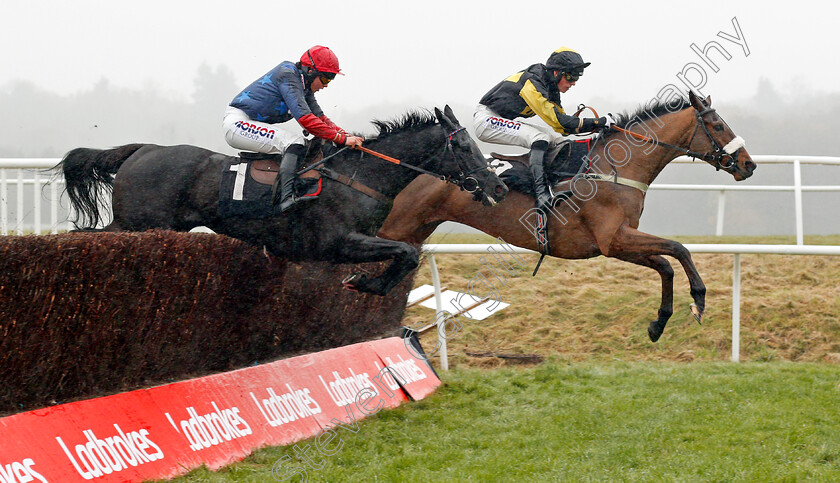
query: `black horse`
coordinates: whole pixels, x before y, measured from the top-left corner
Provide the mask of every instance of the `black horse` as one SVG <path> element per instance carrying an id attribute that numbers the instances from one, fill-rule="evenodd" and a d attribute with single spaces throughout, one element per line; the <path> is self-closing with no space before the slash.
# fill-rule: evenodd
<path id="1" fill-rule="evenodd" d="M 393 198 L 425 169 L 475 193 L 475 199 L 492 205 L 504 197 L 508 189 L 489 167 L 484 156 L 448 106 L 442 112 L 435 107 L 435 116 L 427 112 L 411 112 L 394 121 L 373 121 L 379 129 L 379 135 L 365 142 L 366 147 L 401 161 L 401 166 L 355 150 L 337 152 L 321 166 L 323 185 L 319 199 L 302 203 L 283 215 L 262 219 L 219 216 L 219 188 L 223 167 L 231 163 L 231 157 L 189 145 L 165 147 L 147 144 L 132 144 L 109 150 L 78 148 L 70 151 L 56 167 L 63 172 L 69 197 L 75 211 L 93 227 L 102 219 L 98 206 L 111 191 L 113 220 L 103 231 L 140 231 L 157 228 L 184 231 L 201 226 L 267 249 L 271 254 L 294 261 L 328 261 L 334 263 L 357 263 L 393 260 L 381 276 L 372 278 L 357 274 L 345 280 L 347 288 L 383 296 L 420 263 L 418 251 L 407 243 L 382 239 L 375 236 L 390 211 Z"/>

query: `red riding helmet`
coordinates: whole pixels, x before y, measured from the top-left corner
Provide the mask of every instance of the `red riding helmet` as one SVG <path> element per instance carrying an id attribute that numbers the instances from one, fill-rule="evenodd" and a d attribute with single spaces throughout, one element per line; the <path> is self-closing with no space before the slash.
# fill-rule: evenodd
<path id="1" fill-rule="evenodd" d="M 340 71 L 339 62 L 335 54 L 327 47 L 316 45 L 305 52 L 300 59 L 301 65 L 312 67 L 318 72 L 345 75 Z"/>

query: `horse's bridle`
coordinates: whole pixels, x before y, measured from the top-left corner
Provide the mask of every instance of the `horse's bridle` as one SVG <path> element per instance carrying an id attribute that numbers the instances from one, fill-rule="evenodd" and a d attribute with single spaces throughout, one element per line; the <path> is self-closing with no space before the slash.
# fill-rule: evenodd
<path id="1" fill-rule="evenodd" d="M 460 127 L 448 134 L 446 143 L 444 148 L 444 152 L 448 151 L 452 155 L 453 159 L 460 169 L 456 181 L 452 181 L 450 176 L 445 180 L 459 186 L 460 189 L 472 194 L 477 198 L 484 192 L 474 174 L 484 169 L 492 170 L 488 164 L 483 167 L 479 166 L 469 171 L 465 172 L 464 167 L 455 153 L 452 144 L 453 137 L 459 132 L 467 130 L 465 127 Z"/>
<path id="2" fill-rule="evenodd" d="M 701 111 L 695 111 L 695 115 L 697 119 L 697 124 L 686 148 L 662 142 L 656 139 L 633 132 L 617 126 L 612 126 L 612 129 L 631 135 L 641 140 L 681 152 L 685 155 L 695 159 L 700 159 L 714 164 L 716 170 L 722 169 L 730 173 L 734 172 L 737 161 L 738 154 L 745 146 L 743 138 L 737 136 L 724 146 L 720 145 L 706 126 L 703 117 L 708 114 L 715 113 L 715 109 L 710 107 L 706 107 Z M 708 139 L 712 144 L 715 150 L 712 152 L 701 153 L 690 149 L 699 129 L 701 126 Z"/>
<path id="3" fill-rule="evenodd" d="M 465 127 L 460 127 L 447 135 L 447 139 L 442 151 L 435 155 L 419 163 L 424 165 L 442 156 L 447 152 L 451 153 L 455 162 L 459 168 L 459 173 L 455 179 L 451 176 L 442 175 L 411 164 L 406 163 L 400 160 L 383 154 L 362 146 L 355 146 L 352 148 L 361 151 L 360 157 L 367 153 L 384 160 L 392 163 L 439 179 L 457 185 L 461 189 L 473 194 L 476 199 L 480 199 L 480 197 L 484 192 L 474 174 L 484 168 L 478 167 L 465 173 L 462 164 L 459 160 L 452 147 L 452 142 L 453 138 L 457 133 L 466 129 Z M 326 169 L 320 167 L 329 159 L 349 148 L 349 146 L 345 146 L 330 155 L 323 158 L 315 164 L 303 168 L 296 173 L 297 176 L 307 171 L 315 169 Z M 487 169 L 493 170 L 488 165 Z"/>
<path id="4" fill-rule="evenodd" d="M 479 196 L 483 193 L 478 180 L 473 174 L 485 168 L 477 167 L 467 172 L 464 169 L 452 146 L 453 137 L 458 133 L 465 130 L 465 127 L 460 127 L 447 135 L 447 139 L 442 151 L 431 157 L 426 159 L 419 164 L 426 165 L 430 162 L 444 155 L 448 152 L 452 154 L 453 159 L 459 168 L 459 172 L 455 177 L 439 174 L 425 169 L 418 166 L 412 165 L 361 146 L 356 146 L 354 148 L 406 168 L 435 177 L 443 181 L 454 184 L 463 190 L 473 194 Z"/>
<path id="5" fill-rule="evenodd" d="M 699 154 L 690 150 L 686 150 L 686 155 L 696 159 L 699 158 L 705 161 L 715 163 L 716 170 L 722 169 L 731 173 L 736 165 L 738 154 L 745 146 L 743 138 L 737 136 L 724 146 L 720 145 L 709 130 L 702 118 L 707 114 L 716 113 L 715 109 L 710 107 L 705 107 L 704 111 L 696 112 L 697 124 L 702 127 L 707 137 L 715 149 L 714 153 L 707 153 Z M 695 125 L 695 130 L 688 144 L 689 149 L 699 128 Z M 727 159 L 726 163 L 722 162 Z"/>

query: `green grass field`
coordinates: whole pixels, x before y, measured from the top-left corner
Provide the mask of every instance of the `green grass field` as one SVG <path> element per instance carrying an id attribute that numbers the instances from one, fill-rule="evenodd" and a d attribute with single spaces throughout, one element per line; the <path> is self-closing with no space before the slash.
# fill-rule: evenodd
<path id="1" fill-rule="evenodd" d="M 586 363 L 546 363 L 532 368 L 464 369 L 443 374 L 444 385 L 428 399 L 383 412 L 361 423 L 358 433 L 340 432 L 343 445 L 337 455 L 325 456 L 309 451 L 314 468 L 302 462 L 286 464 L 304 468 L 309 481 L 760 481 L 840 481 L 840 418 L 836 417 L 840 399 L 840 372 L 834 365 L 803 363 L 691 363 L 656 362 L 638 363 Z M 273 482 L 272 465 L 285 456 L 295 457 L 291 447 L 262 449 L 249 458 L 215 473 L 201 468 L 176 482 Z M 303 481 L 299 474 L 287 481 Z M 299 448 L 313 441 L 297 442 Z"/>
<path id="2" fill-rule="evenodd" d="M 707 286 L 707 312 L 702 325 L 696 324 L 686 309 L 690 301 L 686 277 L 676 265 L 675 313 L 660 342 L 650 343 L 645 332 L 659 305 L 659 280 L 655 272 L 610 259 L 575 261 L 546 259 L 538 277 L 531 277 L 532 265 L 509 278 L 499 293 L 512 306 L 485 320 L 466 323 L 449 341 L 450 372 L 441 372 L 444 383 L 434 395 L 361 422 L 359 433 L 341 432 L 343 447 L 337 454 L 313 461 L 317 469 L 295 458 L 293 447 L 268 448 L 216 473 L 201 468 L 177 482 L 273 482 L 272 467 L 280 458 L 291 457 L 284 468 L 302 467 L 310 481 L 840 481 L 840 261 L 840 257 L 742 255 L 741 364 L 730 363 L 732 255 L 697 255 L 693 258 Z M 443 286 L 462 291 L 471 277 L 482 268 L 479 255 L 437 255 Z M 680 238 L 683 243 L 793 243 L 792 237 L 722 238 Z M 510 360 L 470 356 L 482 352 L 538 355 L 546 361 L 537 365 L 520 365 Z M 416 306 L 406 311 L 406 325 L 429 320 L 433 311 Z M 429 242 L 493 242 L 486 237 L 448 237 Z M 840 237 L 806 237 L 806 244 L 840 244 Z M 422 267 L 414 284 L 430 283 L 428 267 Z M 433 346 L 433 333 L 423 336 L 424 347 Z"/>

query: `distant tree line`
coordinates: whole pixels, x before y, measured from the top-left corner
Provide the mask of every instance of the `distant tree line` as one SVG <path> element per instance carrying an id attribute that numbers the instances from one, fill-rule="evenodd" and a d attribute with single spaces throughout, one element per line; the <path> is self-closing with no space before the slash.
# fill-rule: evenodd
<path id="1" fill-rule="evenodd" d="M 29 81 L 21 81 L 0 87 L 0 130 L 0 157 L 59 157 L 74 147 L 108 147 L 131 142 L 147 142 L 159 144 L 193 144 L 216 150 L 229 150 L 222 137 L 220 125 L 225 106 L 242 87 L 236 84 L 234 73 L 226 66 L 212 67 L 205 64 L 198 68 L 194 81 L 194 92 L 190 100 L 176 99 L 157 88 L 130 89 L 113 86 L 104 78 L 89 90 L 70 95 L 59 95 L 46 91 Z M 837 133 L 840 128 L 840 93 L 825 94 L 803 93 L 793 100 L 779 93 L 769 80 L 761 79 L 754 96 L 734 105 L 715 104 L 736 132 L 747 140 L 747 147 L 752 154 L 840 155 Z M 365 126 L 369 120 L 397 115 L 403 111 L 401 107 L 379 103 L 373 108 L 356 112 L 334 107 L 329 114 L 342 125 Z M 450 100 L 463 125 L 469 126 L 473 100 Z M 430 108 L 435 106 L 414 106 L 418 108 Z"/>

